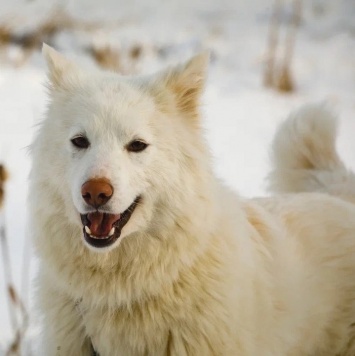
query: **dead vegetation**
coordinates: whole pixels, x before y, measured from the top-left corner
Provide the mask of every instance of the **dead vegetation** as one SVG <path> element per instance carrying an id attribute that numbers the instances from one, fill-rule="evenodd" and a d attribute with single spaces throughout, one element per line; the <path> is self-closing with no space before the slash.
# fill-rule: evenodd
<path id="1" fill-rule="evenodd" d="M 281 92 L 291 92 L 295 90 L 295 82 L 292 73 L 292 62 L 294 54 L 295 40 L 300 23 L 302 6 L 301 0 L 293 0 L 291 14 L 290 18 L 285 27 L 286 32 L 284 41 L 281 44 L 279 40 L 281 29 L 281 21 L 283 1 L 281 0 L 275 0 L 274 3 L 270 19 L 268 37 L 267 51 L 264 70 L 263 81 L 264 85 L 275 89 Z M 277 55 L 277 51 L 279 47 L 281 47 L 282 56 L 281 60 Z"/>
<path id="2" fill-rule="evenodd" d="M 276 51 L 278 44 L 278 40 L 280 23 L 280 19 L 281 15 L 280 15 L 282 0 L 275 0 L 275 1 L 270 19 L 268 36 L 267 53 L 265 63 L 263 82 L 265 86 L 269 87 L 273 87 L 274 83 L 275 69 Z"/>
<path id="3" fill-rule="evenodd" d="M 0 25 L 0 45 L 12 44 L 17 45 L 26 50 L 32 51 L 41 47 L 43 42 L 48 44 L 52 44 L 54 36 L 63 31 L 68 30 L 93 30 L 100 27 L 100 24 L 96 22 L 83 21 L 72 17 L 63 7 L 56 7 L 43 22 L 41 22 L 33 29 L 27 32 L 20 33 L 14 24 L 10 25 L 10 23 Z"/>
<path id="4" fill-rule="evenodd" d="M 2 254 L 3 267 L 8 303 L 8 309 L 13 335 L 13 340 L 6 351 L 6 356 L 21 356 L 21 348 L 28 325 L 29 320 L 27 311 L 13 283 L 11 263 L 10 257 L 4 216 L 5 188 L 5 183 L 8 178 L 7 172 L 4 166 L 0 164 L 0 239 Z"/>
<path id="5" fill-rule="evenodd" d="M 132 47 L 122 50 L 113 47 L 108 44 L 104 45 L 100 44 L 94 44 L 89 47 L 86 50 L 95 61 L 101 68 L 118 72 L 122 74 L 134 74 L 137 70 L 136 65 L 142 55 L 143 47 L 139 45 L 133 45 Z"/>
<path id="6" fill-rule="evenodd" d="M 56 7 L 48 16 L 33 29 L 24 31 L 19 31 L 14 21 L 10 22 L 0 23 L 0 51 L 5 49 L 9 45 L 15 46 L 21 51 L 21 55 L 16 60 L 9 58 L 5 58 L 6 61 L 18 66 L 24 64 L 29 58 L 35 50 L 39 50 L 44 42 L 55 47 L 55 39 L 58 34 L 65 31 L 80 31 L 92 34 L 99 30 L 106 28 L 116 27 L 120 25 L 119 23 L 102 23 L 95 21 L 85 21 L 75 18 L 71 15 L 62 7 Z M 130 74 L 135 71 L 137 61 L 141 58 L 143 50 L 143 46 L 136 44 L 123 50 L 105 43 L 97 43 L 93 42 L 87 45 L 82 49 L 92 57 L 96 64 L 103 68 L 110 70 L 117 71 L 123 74 Z"/>
<path id="7" fill-rule="evenodd" d="M 89 48 L 88 47 L 88 51 L 98 65 L 101 67 L 109 70 L 120 71 L 121 65 L 120 61 L 120 57 L 118 51 L 113 50 L 111 46 L 105 45 L 107 46 L 93 46 Z"/>
<path id="8" fill-rule="evenodd" d="M 4 202 L 5 189 L 4 187 L 6 179 L 7 181 L 8 176 L 7 172 L 5 169 L 4 165 L 0 164 L 0 209 L 2 209 Z"/>

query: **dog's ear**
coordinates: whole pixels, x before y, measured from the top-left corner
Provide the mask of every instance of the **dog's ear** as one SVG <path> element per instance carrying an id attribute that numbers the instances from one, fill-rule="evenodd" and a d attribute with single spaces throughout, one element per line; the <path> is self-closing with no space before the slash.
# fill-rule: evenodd
<path id="1" fill-rule="evenodd" d="M 69 60 L 64 56 L 51 47 L 44 43 L 42 48 L 42 52 L 46 60 L 48 69 L 48 77 L 53 89 L 68 89 L 71 83 L 73 82 L 72 77 L 80 71 L 77 65 Z"/>
<path id="2" fill-rule="evenodd" d="M 187 62 L 164 73 L 166 87 L 171 90 L 174 94 L 178 108 L 181 112 L 189 115 L 190 116 L 197 117 L 200 98 L 204 88 L 206 79 L 206 75 L 209 59 L 209 52 L 204 52 L 193 57 Z"/>

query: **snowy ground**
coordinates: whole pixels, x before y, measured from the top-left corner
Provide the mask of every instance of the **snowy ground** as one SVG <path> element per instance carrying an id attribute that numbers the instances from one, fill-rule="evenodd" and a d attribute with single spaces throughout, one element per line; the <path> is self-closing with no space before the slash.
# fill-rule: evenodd
<path id="1" fill-rule="evenodd" d="M 273 0 L 220 0 L 126 1 L 122 0 L 88 1 L 66 1 L 68 12 L 77 18 L 102 22 L 103 26 L 100 30 L 84 31 L 65 31 L 54 37 L 54 44 L 58 49 L 90 61 L 84 50 L 89 43 L 104 41 L 123 53 L 123 63 L 130 64 L 124 54 L 133 46 L 139 46 L 142 50 L 133 70 L 151 72 L 166 65 L 188 58 L 192 54 L 207 48 L 212 54 L 209 78 L 203 106 L 206 135 L 211 145 L 216 173 L 231 186 L 245 196 L 265 195 L 265 178 L 269 170 L 269 145 L 277 126 L 291 110 L 310 102 L 327 102 L 341 118 L 340 138 L 338 144 L 341 155 L 350 167 L 355 168 L 355 32 L 355 3 L 351 0 L 326 1 L 316 0 L 305 2 L 303 18 L 297 40 L 292 69 L 296 84 L 296 91 L 290 94 L 282 94 L 262 87 L 262 70 L 265 57 L 267 27 Z M 30 246 L 25 241 L 28 232 L 26 228 L 26 205 L 27 183 L 30 161 L 26 148 L 30 143 L 37 123 L 42 117 L 46 102 L 44 86 L 45 76 L 44 63 L 38 50 L 22 66 L 14 66 L 22 55 L 21 49 L 15 46 L 0 48 L 0 161 L 6 164 L 11 175 L 7 187 L 7 197 L 5 218 L 15 285 L 28 303 L 27 274 L 33 279 L 35 262 L 32 255 L 30 264 L 24 262 L 24 255 L 28 257 Z M 30 29 L 48 14 L 54 2 L 44 0 L 22 1 L 0 0 L 0 23 L 10 20 L 21 32 Z M 2 260 L 0 256 L 0 355 L 13 336 L 9 321 Z M 290 3 L 285 0 L 284 23 L 289 15 Z"/>

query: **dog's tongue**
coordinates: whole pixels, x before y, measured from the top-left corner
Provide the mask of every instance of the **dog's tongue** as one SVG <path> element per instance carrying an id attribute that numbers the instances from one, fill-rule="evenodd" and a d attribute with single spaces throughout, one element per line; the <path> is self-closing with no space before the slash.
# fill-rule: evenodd
<path id="1" fill-rule="evenodd" d="M 120 214 L 109 214 L 105 213 L 95 212 L 96 213 L 92 213 L 88 214 L 88 219 L 91 223 L 89 227 L 91 231 L 91 233 L 95 236 L 108 236 L 115 222 L 120 219 Z"/>

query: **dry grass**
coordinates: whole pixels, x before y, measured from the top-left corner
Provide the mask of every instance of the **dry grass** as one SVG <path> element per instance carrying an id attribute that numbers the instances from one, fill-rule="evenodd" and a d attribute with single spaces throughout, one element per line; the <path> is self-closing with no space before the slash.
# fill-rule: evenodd
<path id="1" fill-rule="evenodd" d="M 114 49 L 107 45 L 105 46 L 93 46 L 88 49 L 88 51 L 99 66 L 106 69 L 120 72 L 122 71 L 120 57 L 119 52 L 114 50 Z"/>
<path id="2" fill-rule="evenodd" d="M 120 23 L 104 23 L 76 19 L 72 16 L 62 7 L 57 7 L 50 13 L 46 19 L 38 24 L 33 30 L 25 32 L 19 32 L 15 24 L 12 24 L 8 21 L 4 23 L 0 24 L 0 51 L 7 52 L 3 50 L 9 45 L 16 45 L 20 50 L 20 56 L 16 57 L 16 60 L 5 57 L 5 60 L 13 65 L 19 66 L 24 64 L 35 50 L 39 50 L 44 42 L 54 47 L 56 35 L 64 31 L 73 31 L 78 30 L 90 33 L 103 28 L 117 27 Z M 93 42 L 84 48 L 83 48 L 93 59 L 97 65 L 105 69 L 119 72 L 123 74 L 131 74 L 135 72 L 138 60 L 142 58 L 143 47 L 140 45 L 132 45 L 131 47 L 123 49 L 116 48 L 104 43 L 97 43 Z"/>
<path id="3" fill-rule="evenodd" d="M 105 45 L 101 44 L 94 44 L 87 48 L 87 52 L 92 56 L 96 63 L 102 68 L 118 72 L 122 74 L 132 74 L 136 72 L 136 65 L 138 61 L 141 57 L 143 52 L 143 47 L 140 45 L 134 45 L 131 47 L 121 51 L 117 48 L 112 47 L 108 44 Z"/>
<path id="4" fill-rule="evenodd" d="M 34 30 L 23 33 L 17 33 L 16 28 L 12 28 L 9 24 L 4 25 L 0 25 L 0 44 L 14 44 L 19 46 L 26 50 L 32 50 L 41 48 L 43 42 L 51 44 L 55 35 L 62 31 L 79 29 L 84 30 L 92 30 L 100 27 L 100 23 L 79 20 L 74 18 L 62 7 L 56 7 L 43 22 L 39 23 Z"/>
<path id="5" fill-rule="evenodd" d="M 285 92 L 291 92 L 295 90 L 294 80 L 291 73 L 291 68 L 294 52 L 295 41 L 298 28 L 299 28 L 301 16 L 301 0 L 293 0 L 293 5 L 292 18 L 291 18 L 284 46 L 284 56 L 280 71 L 278 80 L 276 84 L 276 88 L 280 91 Z"/>
<path id="6" fill-rule="evenodd" d="M 8 245 L 4 215 L 5 189 L 5 183 L 8 179 L 8 175 L 4 165 L 0 165 L 0 239 L 2 254 L 3 268 L 7 294 L 9 315 L 13 334 L 13 339 L 6 352 L 7 356 L 21 356 L 21 346 L 28 327 L 28 322 L 29 320 L 27 311 L 13 283 L 11 263 Z"/>
<path id="7" fill-rule="evenodd" d="M 275 69 L 276 51 L 278 44 L 279 31 L 280 23 L 281 0 L 275 0 L 271 17 L 270 19 L 268 35 L 267 56 L 265 63 L 264 75 L 263 80 L 264 85 L 268 87 L 273 87 L 274 85 Z"/>
<path id="8" fill-rule="evenodd" d="M 0 48 L 4 48 L 9 45 L 17 45 L 22 51 L 22 60 L 19 64 L 23 64 L 30 56 L 34 51 L 40 49 L 43 43 L 46 43 L 53 46 L 55 36 L 61 32 L 69 30 L 70 31 L 80 30 L 83 31 L 92 31 L 103 27 L 101 23 L 94 21 L 85 21 L 74 18 L 64 8 L 59 6 L 52 11 L 45 20 L 41 22 L 32 30 L 25 32 L 19 32 L 15 23 L 10 24 L 8 21 L 6 23 L 0 24 Z"/>
<path id="9" fill-rule="evenodd" d="M 268 41 L 267 52 L 264 71 L 263 82 L 265 86 L 273 88 L 281 92 L 293 92 L 295 89 L 295 81 L 292 72 L 292 62 L 294 54 L 294 49 L 296 37 L 300 22 L 301 16 L 301 0 L 293 0 L 292 15 L 290 20 L 287 25 L 285 39 L 282 45 L 283 57 L 281 63 L 277 63 L 277 58 L 276 54 L 279 43 L 278 39 L 280 31 L 282 0 L 275 0 L 272 15 L 270 19 Z"/>
<path id="10" fill-rule="evenodd" d="M 8 174 L 4 166 L 5 165 L 0 164 L 0 209 L 2 209 L 4 203 L 5 187 L 5 182 L 8 178 Z"/>

